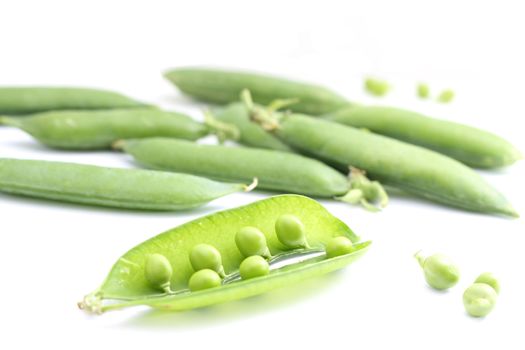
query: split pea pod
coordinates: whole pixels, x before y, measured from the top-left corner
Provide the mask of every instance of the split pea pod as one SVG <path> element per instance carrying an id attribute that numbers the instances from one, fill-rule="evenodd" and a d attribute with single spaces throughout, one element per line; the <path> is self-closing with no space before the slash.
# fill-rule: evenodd
<path id="1" fill-rule="evenodd" d="M 78 305 L 84 311 L 101 314 L 107 311 L 139 305 L 146 305 L 164 310 L 179 311 L 193 309 L 254 296 L 279 288 L 290 286 L 300 281 L 329 273 L 342 268 L 355 261 L 367 251 L 371 242 L 361 240 L 345 223 L 333 216 L 317 202 L 309 198 L 296 195 L 280 195 L 252 203 L 248 205 L 211 214 L 186 223 L 147 240 L 128 251 L 116 261 L 101 286 L 84 298 Z M 271 256 L 267 261 L 259 256 L 246 257 L 238 250 L 235 237 L 237 232 L 247 226 L 257 227 L 264 236 Z M 277 238 L 275 222 L 284 215 L 291 215 L 304 226 L 304 236 L 310 248 L 292 249 L 282 244 Z M 205 244 L 214 248 L 220 255 L 226 277 L 222 281 L 216 272 L 208 268 L 196 270 L 189 258 L 195 246 Z M 331 245 L 334 238 L 342 238 L 352 242 L 353 249 L 328 256 L 325 252 L 326 246 Z M 255 257 L 268 268 L 260 274 L 256 266 L 247 266 L 246 261 Z M 157 259 L 158 271 L 147 270 L 148 262 Z M 272 266 L 273 262 L 286 263 L 283 267 Z M 296 262 L 300 256 L 302 262 Z"/>
<path id="2" fill-rule="evenodd" d="M 325 116 L 326 119 L 358 128 L 364 128 L 376 133 L 428 148 L 447 155 L 473 167 L 484 168 L 496 168 L 512 164 L 523 157 L 519 150 L 503 138 L 489 132 L 455 122 L 431 118 L 418 113 L 396 108 L 376 106 L 351 106 L 332 113 Z"/>
<path id="3" fill-rule="evenodd" d="M 135 160 L 149 168 L 186 173 L 207 177 L 221 181 L 236 182 L 243 182 L 254 178 L 258 178 L 258 188 L 284 192 L 339 199 L 345 201 L 349 192 L 357 189 L 354 184 L 361 184 L 362 176 L 354 173 L 349 179 L 334 169 L 317 160 L 291 153 L 251 148 L 233 147 L 218 145 L 206 145 L 180 140 L 164 138 L 151 138 L 149 139 L 123 140 L 116 143 L 115 148 L 120 149 L 133 156 Z M 380 198 L 365 198 L 374 201 Z M 349 203 L 360 203 L 360 199 Z M 369 203 L 361 202 L 365 207 Z"/>
<path id="4" fill-rule="evenodd" d="M 190 140 L 196 140 L 211 133 L 218 134 L 221 139 L 237 137 L 238 132 L 236 128 L 208 118 L 205 123 L 200 123 L 185 115 L 179 113 L 150 108 L 135 108 L 133 109 L 118 109 L 98 111 L 53 111 L 35 114 L 23 118 L 13 117 L 0 117 L 0 124 L 17 127 L 31 135 L 40 142 L 51 147 L 65 149 L 100 149 L 109 148 L 114 141 L 124 138 L 139 138 L 157 136 L 180 138 Z"/>
<path id="5" fill-rule="evenodd" d="M 68 87 L 0 87 L 0 114 L 9 115 L 19 115 L 35 113 L 53 110 L 66 110 L 79 109 L 84 110 L 101 109 L 149 107 L 148 105 L 118 93 L 106 90 L 88 88 Z"/>
<path id="6" fill-rule="evenodd" d="M 181 210 L 200 206 L 217 198 L 233 193 L 250 189 L 242 184 L 223 183 L 185 174 L 136 169 L 109 168 L 90 165 L 34 160 L 8 159 L 0 159 L 0 192 L 31 197 L 49 199 L 59 201 L 122 208 L 152 210 Z"/>
<path id="7" fill-rule="evenodd" d="M 255 101 L 262 104 L 268 104 L 277 99 L 297 99 L 297 103 L 288 107 L 292 110 L 315 115 L 328 113 L 341 108 L 349 103 L 344 97 L 324 87 L 271 76 L 244 72 L 215 69 L 195 68 L 178 68 L 166 72 L 164 76 L 184 93 L 201 100 L 214 103 L 223 104 L 238 101 L 238 97 L 243 89 L 249 89 L 253 95 Z"/>

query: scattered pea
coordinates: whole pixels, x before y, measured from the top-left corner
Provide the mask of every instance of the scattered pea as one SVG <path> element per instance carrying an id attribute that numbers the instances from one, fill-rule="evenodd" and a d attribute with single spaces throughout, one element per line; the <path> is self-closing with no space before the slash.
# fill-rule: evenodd
<path id="1" fill-rule="evenodd" d="M 367 91 L 371 94 L 377 96 L 383 96 L 387 94 L 390 89 L 389 85 L 386 81 L 378 79 L 372 78 L 366 78 L 365 81 L 364 86 Z"/>
<path id="2" fill-rule="evenodd" d="M 258 255 L 254 255 L 247 258 L 243 260 L 240 266 L 239 271 L 242 279 L 249 279 L 257 277 L 264 276 L 269 274 L 269 263 L 262 257 Z"/>
<path id="3" fill-rule="evenodd" d="M 442 91 L 438 97 L 437 100 L 442 103 L 448 103 L 452 101 L 454 99 L 455 95 L 454 91 L 449 89 L 445 89 L 447 90 Z"/>
<path id="4" fill-rule="evenodd" d="M 419 251 L 415 256 L 423 270 L 426 281 L 432 287 L 438 290 L 444 290 L 453 287 L 459 281 L 460 275 L 458 267 L 446 256 L 442 254 L 435 254 L 425 258 Z"/>
<path id="5" fill-rule="evenodd" d="M 261 256 L 268 259 L 271 255 L 267 243 L 265 235 L 258 229 L 254 227 L 247 226 L 240 229 L 237 233 L 235 237 L 235 241 L 237 246 L 239 250 L 243 256 L 247 257 L 255 255 Z"/>
<path id="6" fill-rule="evenodd" d="M 466 310 L 468 314 L 474 317 L 483 317 L 489 314 L 495 306 L 497 298 L 497 294 L 496 290 L 489 285 L 485 283 L 475 283 L 468 287 L 465 291 L 463 295 L 463 302 Z"/>
<path id="7" fill-rule="evenodd" d="M 423 83 L 419 83 L 417 87 L 417 94 L 420 98 L 425 99 L 429 97 L 430 93 L 429 87 L 428 85 Z"/>
<path id="8" fill-rule="evenodd" d="M 328 242 L 325 248 L 327 258 L 332 258 L 338 256 L 344 255 L 352 252 L 354 249 L 352 241 L 346 237 L 340 236 L 332 239 Z"/>
<path id="9" fill-rule="evenodd" d="M 221 285 L 221 278 L 217 272 L 213 270 L 209 269 L 203 269 L 196 272 L 190 277 L 189 284 L 189 289 L 192 291 L 198 291 L 211 288 L 217 287 Z"/>
<path id="10" fill-rule="evenodd" d="M 163 255 L 155 253 L 148 256 L 145 265 L 145 276 L 148 281 L 153 287 L 158 288 L 168 293 L 170 292 L 170 280 L 173 272 L 172 267 L 170 263 L 167 258 Z"/>
<path id="11" fill-rule="evenodd" d="M 290 248 L 305 248 L 309 246 L 306 240 L 305 228 L 303 224 L 296 216 L 288 214 L 284 214 L 279 217 L 276 221 L 275 226 L 275 230 L 278 240 L 284 245 Z"/>
<path id="12" fill-rule="evenodd" d="M 490 286 L 495 290 L 498 295 L 500 291 L 500 287 L 499 282 L 495 276 L 492 273 L 486 272 L 478 276 L 474 283 L 482 283 L 486 284 Z"/>
<path id="13" fill-rule="evenodd" d="M 190 256 L 190 262 L 194 270 L 197 271 L 205 269 L 209 269 L 214 271 L 222 277 L 226 276 L 225 275 L 221 256 L 218 250 L 214 247 L 210 245 L 206 244 L 198 244 L 191 249 Z"/>

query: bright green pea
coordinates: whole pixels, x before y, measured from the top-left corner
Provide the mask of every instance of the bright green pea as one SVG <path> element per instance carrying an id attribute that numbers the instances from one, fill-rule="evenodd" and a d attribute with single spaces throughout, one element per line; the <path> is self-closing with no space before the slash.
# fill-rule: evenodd
<path id="1" fill-rule="evenodd" d="M 426 258 L 423 257 L 419 251 L 415 256 L 417 259 L 424 272 L 425 278 L 428 284 L 432 287 L 438 290 L 444 290 L 453 287 L 459 281 L 460 273 L 458 268 L 447 256 L 440 254 L 435 254 Z"/>
<path id="2" fill-rule="evenodd" d="M 417 94 L 420 98 L 425 99 L 429 97 L 430 93 L 429 87 L 427 84 L 421 83 L 417 85 Z"/>
<path id="3" fill-rule="evenodd" d="M 254 255 L 258 255 L 268 259 L 271 255 L 267 243 L 265 235 L 258 229 L 254 227 L 247 226 L 240 229 L 237 233 L 235 237 L 235 241 L 237 246 L 239 250 L 243 256 L 248 257 Z"/>
<path id="4" fill-rule="evenodd" d="M 303 224 L 296 216 L 288 214 L 284 214 L 279 217 L 276 221 L 275 225 L 275 229 L 278 240 L 284 245 L 290 248 L 305 248 L 309 246 L 306 240 L 305 228 Z"/>
<path id="5" fill-rule="evenodd" d="M 455 95 L 454 91 L 449 89 L 442 91 L 438 97 L 438 101 L 442 103 L 448 103 L 452 101 L 454 99 Z"/>
<path id="6" fill-rule="evenodd" d="M 189 284 L 189 289 L 192 291 L 197 291 L 217 287 L 221 285 L 221 278 L 217 272 L 213 270 L 209 269 L 203 269 L 196 272 L 190 277 Z"/>
<path id="7" fill-rule="evenodd" d="M 145 265 L 145 276 L 149 283 L 154 287 L 162 290 L 168 293 L 170 292 L 170 280 L 173 272 L 172 267 L 170 263 L 167 258 L 163 255 L 155 253 L 148 256 Z"/>
<path id="8" fill-rule="evenodd" d="M 500 287 L 499 282 L 495 276 L 492 273 L 486 272 L 478 276 L 474 283 L 482 283 L 486 284 L 490 286 L 495 290 L 498 295 L 500 291 Z"/>
<path id="9" fill-rule="evenodd" d="M 475 283 L 468 287 L 465 291 L 463 295 L 463 302 L 466 310 L 469 315 L 476 317 L 483 317 L 489 314 L 495 306 L 497 298 L 497 294 L 496 290 L 489 285 L 484 283 Z"/>
<path id="10" fill-rule="evenodd" d="M 242 279 L 249 279 L 257 277 L 264 276 L 269 274 L 269 263 L 262 257 L 258 255 L 254 255 L 247 258 L 243 260 L 240 266 L 239 271 Z"/>
<path id="11" fill-rule="evenodd" d="M 346 237 L 340 236 L 331 239 L 327 244 L 325 248 L 327 258 L 332 258 L 338 256 L 347 254 L 352 252 L 354 249 L 352 241 Z"/>
<path id="12" fill-rule="evenodd" d="M 364 86 L 367 91 L 373 95 L 378 96 L 383 96 L 387 94 L 390 89 L 389 85 L 386 81 L 372 78 L 366 78 Z"/>
<path id="13" fill-rule="evenodd" d="M 218 250 L 214 247 L 210 245 L 206 244 L 198 244 L 191 249 L 190 256 L 190 262 L 194 270 L 197 271 L 205 269 L 210 269 L 218 273 L 222 278 L 225 275 L 221 256 Z"/>

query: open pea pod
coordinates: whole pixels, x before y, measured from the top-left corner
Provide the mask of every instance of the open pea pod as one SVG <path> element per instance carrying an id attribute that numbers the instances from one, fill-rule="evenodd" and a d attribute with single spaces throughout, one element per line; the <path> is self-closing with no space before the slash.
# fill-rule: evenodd
<path id="1" fill-rule="evenodd" d="M 347 225 L 333 216 L 317 202 L 307 197 L 296 195 L 279 195 L 244 206 L 219 212 L 194 220 L 145 241 L 123 255 L 114 265 L 102 286 L 87 296 L 79 304 L 80 308 L 90 312 L 101 313 L 105 311 L 137 305 L 147 305 L 157 308 L 182 311 L 253 296 L 309 278 L 325 274 L 343 267 L 360 257 L 369 248 L 370 242 L 359 242 L 359 239 Z M 243 257 L 237 248 L 234 235 L 242 228 L 248 226 L 255 226 L 265 234 L 271 256 L 270 263 L 292 257 L 309 256 L 309 253 L 318 252 L 315 256 L 270 271 L 268 275 L 245 280 L 236 279 Z M 188 282 L 194 271 L 188 257 L 193 247 L 203 243 L 213 246 L 220 252 L 226 277 L 219 287 L 198 291 L 189 291 Z M 298 218 L 304 225 L 308 248 L 291 250 L 281 243 L 275 233 L 275 220 L 285 214 L 293 215 Z M 153 254 L 162 254 L 173 268 L 169 284 L 169 292 L 162 293 L 148 282 L 145 273 L 147 258 Z M 323 252 L 327 243 L 334 238 L 344 236 L 354 243 L 351 253 L 329 258 Z"/>

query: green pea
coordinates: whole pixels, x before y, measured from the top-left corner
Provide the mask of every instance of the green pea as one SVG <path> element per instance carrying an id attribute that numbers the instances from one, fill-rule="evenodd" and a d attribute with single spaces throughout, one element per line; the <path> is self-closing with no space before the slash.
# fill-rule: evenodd
<path id="1" fill-rule="evenodd" d="M 372 78 L 366 78 L 365 81 L 364 86 L 367 91 L 372 94 L 376 96 L 383 96 L 387 94 L 390 89 L 389 85 L 386 81 Z"/>
<path id="2" fill-rule="evenodd" d="M 340 236 L 331 239 L 325 246 L 325 250 L 327 258 L 331 258 L 343 255 L 348 254 L 354 251 L 354 249 L 352 241 L 346 237 Z"/>
<path id="3" fill-rule="evenodd" d="M 225 274 L 220 253 L 216 248 L 210 245 L 206 244 L 199 244 L 194 246 L 190 253 L 190 262 L 194 270 L 197 271 L 204 269 L 209 269 L 214 271 L 218 273 L 223 278 Z"/>
<path id="4" fill-rule="evenodd" d="M 249 279 L 267 275 L 269 274 L 269 263 L 262 257 L 258 255 L 254 255 L 246 258 L 242 262 L 240 266 L 239 271 L 242 279 Z"/>
<path id="5" fill-rule="evenodd" d="M 419 251 L 415 256 L 423 270 L 426 281 L 432 287 L 438 290 L 444 290 L 453 287 L 459 281 L 460 275 L 458 267 L 446 256 L 442 254 L 435 254 L 425 258 Z"/>
<path id="6" fill-rule="evenodd" d="M 209 269 L 202 269 L 192 274 L 189 281 L 189 289 L 192 291 L 198 291 L 217 287 L 221 285 L 221 278 L 217 272 L 213 270 Z"/>
<path id="7" fill-rule="evenodd" d="M 168 259 L 164 255 L 160 254 L 152 254 L 148 256 L 145 265 L 145 276 L 149 283 L 154 287 L 162 290 L 166 292 L 166 293 L 170 293 L 170 282 L 173 272 L 172 267 Z"/>
<path id="8" fill-rule="evenodd" d="M 296 248 L 307 248 L 308 244 L 306 239 L 306 235 L 305 228 L 303 224 L 300 219 L 293 215 L 287 214 L 279 216 L 275 223 L 275 230 L 278 240 L 284 245 L 289 248 L 295 249 Z"/>
<path id="9" fill-rule="evenodd" d="M 468 287 L 465 291 L 463 295 L 463 300 L 464 306 L 468 314 L 474 317 L 483 317 L 487 315 L 491 312 L 495 305 L 497 300 L 497 292 L 490 285 L 483 283 L 475 283 Z"/>
<path id="10" fill-rule="evenodd" d="M 417 94 L 420 98 L 424 99 L 428 98 L 430 94 L 430 90 L 428 85 L 423 83 L 421 83 L 417 85 Z"/>
<path id="11" fill-rule="evenodd" d="M 236 245 L 243 256 L 248 257 L 254 255 L 258 255 L 268 259 L 271 255 L 267 243 L 265 235 L 257 228 L 247 226 L 249 227 L 244 227 L 239 230 L 236 235 L 235 238 Z"/>
<path id="12" fill-rule="evenodd" d="M 442 91 L 438 97 L 437 100 L 442 103 L 447 103 L 451 102 L 454 98 L 455 94 L 453 90 L 448 89 L 443 91 Z"/>
<path id="13" fill-rule="evenodd" d="M 489 272 L 485 272 L 478 276 L 474 283 L 484 283 L 490 286 L 499 294 L 500 290 L 500 285 L 498 280 L 493 274 Z"/>

